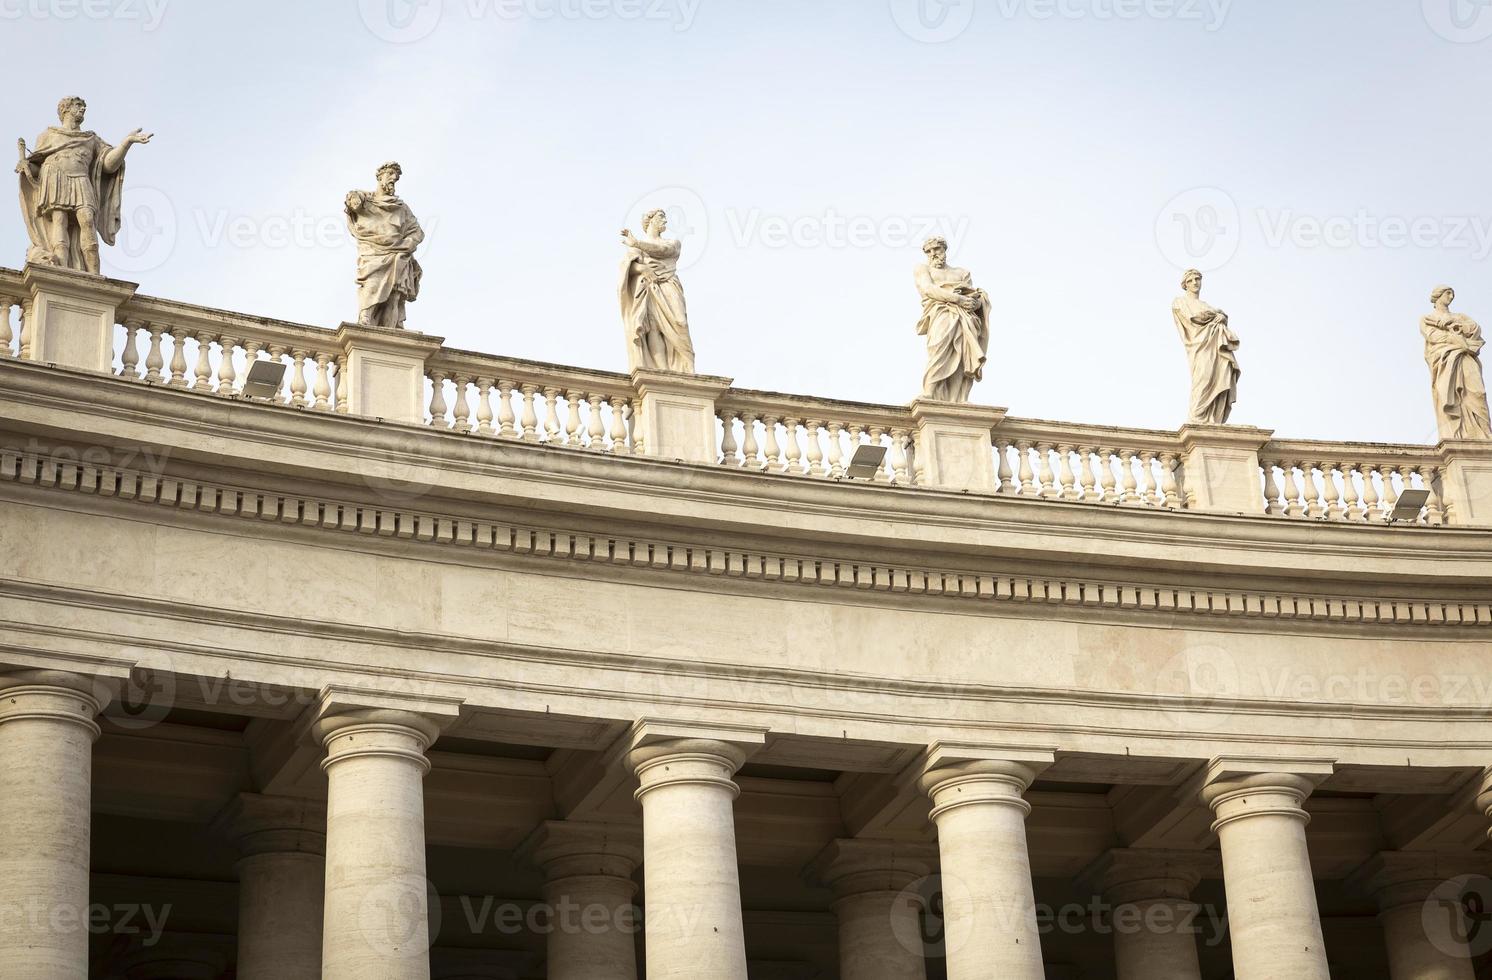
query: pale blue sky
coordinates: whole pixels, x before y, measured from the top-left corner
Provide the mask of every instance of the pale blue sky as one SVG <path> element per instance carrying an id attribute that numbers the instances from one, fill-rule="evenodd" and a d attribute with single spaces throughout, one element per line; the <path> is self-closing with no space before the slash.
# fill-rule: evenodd
<path id="1" fill-rule="evenodd" d="M 423 293 L 409 324 L 464 348 L 620 370 L 626 362 L 615 298 L 620 228 L 653 203 L 670 207 L 684 235 L 687 291 L 700 369 L 750 387 L 901 403 L 917 393 L 922 364 L 912 272 L 929 226 L 954 240 L 952 259 L 994 295 L 992 368 L 974 398 L 1024 416 L 1172 428 L 1185 414 L 1186 365 L 1169 313 L 1185 265 L 1209 267 L 1205 297 L 1227 310 L 1244 342 L 1239 420 L 1297 437 L 1433 442 L 1434 420 L 1417 323 L 1437 282 L 1457 286 L 1460 309 L 1492 325 L 1492 102 L 1492 1 L 1476 0 L 1018 0 L 792 0 L 256 0 L 0 0 L 9 81 L 0 100 L 11 137 L 35 138 L 65 93 L 90 101 L 88 125 L 112 142 L 137 125 L 158 135 L 131 155 L 125 203 L 132 234 L 105 269 L 156 295 L 329 326 L 354 316 L 353 252 L 340 219 L 341 198 L 389 158 L 404 164 L 401 192 L 429 228 Z M 20 265 L 25 236 L 16 213 L 0 223 L 0 263 Z"/>

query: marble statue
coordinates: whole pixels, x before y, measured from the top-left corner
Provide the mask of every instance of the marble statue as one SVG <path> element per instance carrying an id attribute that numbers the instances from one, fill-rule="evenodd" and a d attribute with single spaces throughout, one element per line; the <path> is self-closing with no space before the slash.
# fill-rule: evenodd
<path id="1" fill-rule="evenodd" d="M 944 402 L 967 403 L 974 383 L 981 380 L 988 353 L 990 302 L 986 292 L 973 286 L 970 272 L 947 265 L 947 241 L 935 236 L 924 243 L 923 250 L 929 260 L 915 269 L 915 280 L 923 302 L 923 313 L 916 326 L 917 335 L 927 337 L 928 361 L 923 380 L 922 398 Z"/>
<path id="2" fill-rule="evenodd" d="M 1430 296 L 1435 309 L 1421 319 L 1421 331 L 1425 341 L 1425 357 L 1430 368 L 1440 437 L 1447 440 L 1492 440 L 1492 423 L 1489 419 L 1488 401 L 1479 353 L 1485 344 L 1479 325 L 1464 314 L 1454 313 L 1449 308 L 1456 296 L 1450 286 L 1438 286 Z"/>
<path id="3" fill-rule="evenodd" d="M 397 162 L 387 162 L 376 173 L 377 191 L 350 191 L 346 198 L 345 207 L 349 228 L 358 246 L 359 325 L 401 330 L 405 326 L 406 304 L 417 300 L 423 271 L 413 254 L 424 239 L 424 233 L 412 210 L 394 192 L 403 170 Z"/>
<path id="4" fill-rule="evenodd" d="M 116 148 L 93 133 L 82 129 L 87 107 L 83 99 L 73 96 L 60 100 L 57 111 L 61 125 L 48 128 L 29 150 L 23 140 L 18 140 L 21 209 L 30 241 L 26 262 L 54 265 L 95 274 L 100 273 L 99 240 L 112 246 L 121 225 L 122 189 L 126 156 L 133 145 L 148 143 L 153 135 L 136 128 Z"/>
<path id="5" fill-rule="evenodd" d="M 652 210 L 643 217 L 643 237 L 634 237 L 630 230 L 623 229 L 621 235 L 626 248 L 626 256 L 622 266 L 619 297 L 628 346 L 629 368 L 692 374 L 695 370 L 695 356 L 690 337 L 684 291 L 676 271 L 682 247 L 680 242 L 661 237 L 668 226 L 664 210 Z"/>
<path id="6" fill-rule="evenodd" d="M 1190 362 L 1191 394 L 1188 424 L 1227 424 L 1236 400 L 1241 371 L 1235 354 L 1241 342 L 1230 328 L 1227 314 L 1202 300 L 1200 294 L 1203 277 L 1199 270 L 1186 271 L 1182 283 L 1185 292 L 1173 303 L 1173 316 Z"/>

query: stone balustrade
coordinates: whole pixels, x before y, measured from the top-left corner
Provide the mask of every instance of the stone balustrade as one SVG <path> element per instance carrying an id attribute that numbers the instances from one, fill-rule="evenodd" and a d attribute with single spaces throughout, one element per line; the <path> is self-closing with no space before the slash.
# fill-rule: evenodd
<path id="1" fill-rule="evenodd" d="M 1176 431 L 1133 429 L 1016 418 L 997 408 L 916 401 L 903 407 L 734 388 L 727 379 L 641 372 L 626 374 L 526 361 L 449 348 L 439 337 L 346 324 L 331 329 L 233 313 L 135 294 L 134 284 L 32 268 L 0 271 L 0 354 L 218 397 L 240 398 L 252 362 L 273 359 L 287 366 L 279 390 L 261 402 L 301 410 L 372 417 L 472 436 L 618 455 L 651 455 L 770 475 L 842 480 L 858 446 L 879 445 L 886 453 L 866 483 L 968 492 L 1025 500 L 1364 524 L 1386 522 L 1406 488 L 1431 491 L 1417 525 L 1492 526 L 1492 444 L 1448 441 L 1432 447 L 1273 440 L 1272 432 L 1240 426 L 1188 426 Z M 103 323 L 114 323 L 112 335 L 98 334 Z"/>

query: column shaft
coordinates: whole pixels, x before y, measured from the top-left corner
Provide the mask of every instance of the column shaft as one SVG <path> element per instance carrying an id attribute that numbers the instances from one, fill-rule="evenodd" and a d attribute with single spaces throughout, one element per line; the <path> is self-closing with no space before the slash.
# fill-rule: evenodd
<path id="1" fill-rule="evenodd" d="M 87 908 L 89 901 L 92 744 L 100 732 L 94 718 L 101 706 L 79 680 L 76 688 L 45 683 L 16 685 L 0 691 L 0 873 L 0 972 L 9 980 L 76 980 L 88 974 Z"/>
<path id="2" fill-rule="evenodd" d="M 1469 954 L 1462 948 L 1458 953 L 1452 945 L 1452 931 L 1447 927 L 1440 943 L 1432 942 L 1425 928 L 1423 903 L 1419 902 L 1384 910 L 1379 917 L 1388 954 L 1391 980 L 1474 980 L 1475 973 Z"/>
<path id="3" fill-rule="evenodd" d="M 728 743 L 694 739 L 665 742 L 632 750 L 630 761 L 641 782 L 637 795 L 643 807 L 646 951 L 648 980 L 747 980 L 744 933 L 732 805 L 739 791 L 732 778 L 744 760 L 743 752 Z"/>
<path id="4" fill-rule="evenodd" d="M 1201 976 L 1196 939 L 1191 931 L 1181 928 L 1181 924 L 1194 921 L 1197 906 L 1187 901 L 1168 898 L 1159 898 L 1127 902 L 1115 908 L 1114 940 L 1118 980 L 1200 980 Z"/>
<path id="5" fill-rule="evenodd" d="M 547 940 L 547 980 L 637 980 L 632 902 L 636 887 L 629 879 L 605 875 L 587 875 L 554 879 L 546 886 L 546 900 L 554 911 L 554 921 Z"/>
<path id="6" fill-rule="evenodd" d="M 828 885 L 834 892 L 839 942 L 839 974 L 842 980 L 926 980 L 923 928 L 919 916 L 926 892 L 922 889 L 936 855 L 930 846 L 917 843 L 870 839 L 845 839 L 832 842 L 806 870 L 809 879 Z"/>

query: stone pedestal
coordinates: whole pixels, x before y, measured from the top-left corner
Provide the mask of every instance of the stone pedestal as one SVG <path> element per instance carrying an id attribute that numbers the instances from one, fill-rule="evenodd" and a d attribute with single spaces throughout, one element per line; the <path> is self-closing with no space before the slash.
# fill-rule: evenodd
<path id="1" fill-rule="evenodd" d="M 1330 980 L 1305 832 L 1310 817 L 1301 805 L 1318 783 L 1332 773 L 1331 764 L 1282 760 L 1219 760 L 1211 765 L 1201 796 L 1217 817 L 1212 828 L 1218 834 L 1223 863 L 1234 974 L 1237 980 Z"/>
<path id="2" fill-rule="evenodd" d="M 115 326 L 119 319 L 118 308 L 132 297 L 138 288 L 136 284 L 51 266 L 28 264 L 23 271 L 23 282 L 28 294 L 22 329 L 22 357 L 67 368 L 106 373 L 112 373 Z"/>
<path id="3" fill-rule="evenodd" d="M 1492 443 L 1457 441 L 1441 443 L 1440 449 L 1446 462 L 1441 475 L 1442 498 L 1445 506 L 1447 523 L 1455 526 L 1492 527 Z"/>
<path id="4" fill-rule="evenodd" d="M 345 356 L 345 377 L 338 377 L 338 386 L 347 385 L 347 413 L 409 424 L 423 424 L 426 419 L 426 360 L 439 350 L 444 339 L 409 331 L 369 327 L 345 322 L 338 328 L 336 339 Z"/>
<path id="5" fill-rule="evenodd" d="M 650 980 L 748 980 L 732 805 L 740 790 L 732 778 L 750 753 L 765 742 L 764 734 L 644 723 L 635 728 L 627 761 L 641 783 L 635 795 L 643 807 L 644 839 L 646 977 Z"/>
<path id="6" fill-rule="evenodd" d="M 841 980 L 927 980 L 918 901 L 911 888 L 930 874 L 937 855 L 928 845 L 876 840 L 836 840 L 809 867 L 809 877 L 830 886 L 835 896 L 834 907 L 839 929 L 839 967 Z"/>
<path id="7" fill-rule="evenodd" d="M 733 383 L 727 378 L 639 370 L 633 372 L 632 381 L 637 394 L 634 439 L 641 442 L 641 452 L 649 456 L 695 463 L 715 464 L 720 460 L 720 438 L 717 432 L 716 401 Z"/>
<path id="8" fill-rule="evenodd" d="M 554 821 L 545 823 L 520 849 L 524 857 L 543 868 L 546 874 L 545 901 L 550 911 L 546 972 L 547 980 L 637 980 L 635 934 L 641 925 L 632 901 L 637 890 L 632 877 L 642 860 L 642 835 L 636 828 L 605 824 Z"/>
<path id="9" fill-rule="evenodd" d="M 455 706 L 425 705 L 420 711 L 395 706 L 405 699 L 391 698 L 389 706 L 366 706 L 325 695 L 314 730 L 328 751 L 322 765 L 328 781 L 322 980 L 430 980 L 429 882 L 426 878 L 423 779 L 430 766 L 425 751 L 437 737 L 441 726 L 456 717 Z"/>
<path id="10" fill-rule="evenodd" d="M 1465 937 L 1474 933 L 1478 924 L 1467 921 L 1465 908 L 1460 900 L 1466 872 L 1486 870 L 1486 855 L 1437 853 L 1384 852 L 1371 859 L 1352 876 L 1348 883 L 1374 896 L 1380 910 L 1379 918 L 1388 955 L 1390 980 L 1474 980 L 1475 972 Z"/>
<path id="11" fill-rule="evenodd" d="M 1006 414 L 1006 409 L 974 405 L 918 400 L 911 402 L 910 408 L 916 428 L 916 465 L 918 484 L 925 487 L 978 492 L 993 492 L 997 485 L 992 433 Z"/>
<path id="12" fill-rule="evenodd" d="M 71 980 L 89 975 L 88 913 L 90 875 L 91 747 L 101 731 L 94 720 L 102 705 L 89 680 L 55 672 L 33 671 L 0 679 L 0 873 L 0 973 L 8 980 Z"/>
<path id="13" fill-rule="evenodd" d="M 1101 889 L 1105 904 L 1111 907 L 1111 927 L 1114 938 L 1116 972 L 1119 980 L 1201 980 L 1196 934 L 1197 906 L 1190 901 L 1190 893 L 1201 881 L 1203 869 L 1215 865 L 1215 857 L 1204 853 L 1121 849 L 1110 852 L 1086 875 Z"/>
<path id="14" fill-rule="evenodd" d="M 1053 762 L 1053 754 L 1045 750 L 938 745 L 930 752 L 920 786 L 932 799 L 931 817 L 938 831 L 949 980 L 1045 980 L 1025 827 L 1030 808 L 1022 795 L 1040 772 Z"/>
<path id="15" fill-rule="evenodd" d="M 320 980 L 324 905 L 326 812 L 323 803 L 293 798 L 242 794 L 218 817 L 217 830 L 234 841 L 243 857 L 238 863 L 239 893 L 237 980 Z"/>
<path id="16" fill-rule="evenodd" d="M 1183 448 L 1183 489 L 1188 509 L 1250 516 L 1265 515 L 1267 506 L 1263 493 L 1259 452 L 1273 437 L 1273 431 L 1237 425 L 1186 425 L 1179 432 Z"/>

